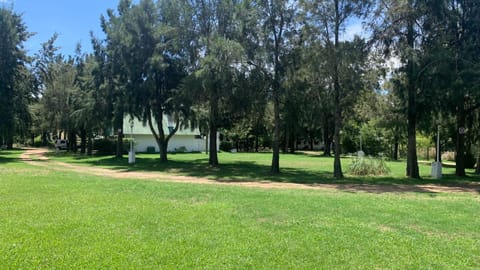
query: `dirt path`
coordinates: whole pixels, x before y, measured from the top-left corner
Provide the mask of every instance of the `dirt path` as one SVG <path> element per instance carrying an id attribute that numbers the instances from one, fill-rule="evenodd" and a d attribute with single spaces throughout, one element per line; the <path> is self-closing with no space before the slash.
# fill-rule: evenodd
<path id="1" fill-rule="evenodd" d="M 396 184 L 388 185 L 354 184 L 308 184 L 280 183 L 265 181 L 260 182 L 256 181 L 237 182 L 219 181 L 204 178 L 175 175 L 158 172 L 136 172 L 84 166 L 50 160 L 44 155 L 49 151 L 48 149 L 26 148 L 24 153 L 19 158 L 29 164 L 60 171 L 70 171 L 92 175 L 120 179 L 138 179 L 147 180 L 201 184 L 208 184 L 238 186 L 274 189 L 310 189 L 337 190 L 355 192 L 359 191 L 372 193 L 405 192 L 423 192 L 430 193 L 447 192 L 480 193 L 480 184 L 474 184 L 467 186 L 452 187 L 448 186 L 430 185 L 400 185 Z"/>

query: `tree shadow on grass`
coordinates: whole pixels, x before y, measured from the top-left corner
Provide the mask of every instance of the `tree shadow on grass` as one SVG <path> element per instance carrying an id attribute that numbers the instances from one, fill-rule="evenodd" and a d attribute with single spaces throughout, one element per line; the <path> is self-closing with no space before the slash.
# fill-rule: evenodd
<path id="1" fill-rule="evenodd" d="M 0 151 L 0 164 L 12 163 L 17 162 L 20 160 L 17 156 L 19 153 L 19 151 L 14 151 L 16 150 L 9 151 L 4 150 Z"/>
<path id="2" fill-rule="evenodd" d="M 338 185 L 336 189 L 347 191 L 386 192 L 401 192 L 405 191 L 415 192 L 432 193 L 432 191 L 418 186 L 419 185 L 435 185 L 449 187 L 460 187 L 471 188 L 480 192 L 480 185 L 473 185 L 472 183 L 480 183 L 480 179 L 477 175 L 471 174 L 463 179 L 450 174 L 446 174 L 442 179 L 422 178 L 424 179 L 410 179 L 405 177 L 383 176 L 378 176 L 374 177 L 370 176 L 360 177 L 347 175 L 344 179 L 335 179 L 329 168 L 310 170 L 302 168 L 292 168 L 287 167 L 281 169 L 281 174 L 276 175 L 270 174 L 270 166 L 259 164 L 253 161 L 237 161 L 229 163 L 223 163 L 216 167 L 209 166 L 207 157 L 197 157 L 187 160 L 170 160 L 166 163 L 161 163 L 158 158 L 149 158 L 137 157 L 135 165 L 128 165 L 128 160 L 124 158 L 109 157 L 93 159 L 86 157 L 78 156 L 73 159 L 79 163 L 88 164 L 95 166 L 101 166 L 121 171 L 158 172 L 194 177 L 199 177 L 211 179 L 220 182 L 234 182 L 238 183 L 247 182 L 257 182 L 294 183 L 314 186 L 320 184 L 329 184 Z M 384 188 L 372 187 L 372 185 L 380 186 Z"/>

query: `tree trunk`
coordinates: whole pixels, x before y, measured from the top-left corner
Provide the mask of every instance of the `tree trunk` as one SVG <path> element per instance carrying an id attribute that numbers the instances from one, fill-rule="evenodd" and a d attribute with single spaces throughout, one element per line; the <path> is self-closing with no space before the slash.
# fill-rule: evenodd
<path id="1" fill-rule="evenodd" d="M 339 93 L 336 93 L 339 91 L 334 91 L 336 92 L 335 97 L 336 95 L 335 101 L 336 105 L 335 114 L 335 128 L 334 139 L 335 143 L 334 156 L 334 178 L 339 179 L 343 178 L 343 174 L 341 166 L 341 161 L 340 157 L 341 151 L 340 135 L 341 123 L 341 113 L 338 97 Z"/>
<path id="2" fill-rule="evenodd" d="M 209 149 L 209 165 L 214 166 L 218 166 L 219 162 L 218 163 L 217 142 L 217 135 L 218 129 L 217 124 L 219 116 L 218 109 L 218 103 L 219 101 L 216 93 L 213 93 L 210 100 L 209 125 L 209 142 L 210 140 Z"/>
<path id="3" fill-rule="evenodd" d="M 13 150 L 13 135 L 9 134 L 8 134 L 6 138 L 6 142 L 7 150 Z"/>
<path id="4" fill-rule="evenodd" d="M 335 121 L 334 138 L 335 142 L 334 165 L 334 176 L 337 180 L 343 178 L 343 174 L 341 164 L 340 153 L 341 155 L 341 142 L 340 133 L 342 122 L 340 98 L 340 92 L 341 92 L 339 80 L 339 73 L 338 69 L 339 63 L 339 44 L 340 22 L 340 4 L 338 0 L 334 0 L 335 8 L 335 28 L 334 33 L 335 37 L 334 42 L 334 49 L 333 53 L 334 57 L 334 64 L 333 75 L 334 91 Z"/>
<path id="5" fill-rule="evenodd" d="M 158 124 L 158 134 L 157 143 L 159 147 L 160 157 L 160 162 L 163 163 L 168 161 L 168 158 L 167 153 L 168 147 L 166 143 L 165 142 L 165 135 L 163 130 L 163 126 L 162 124 Z"/>
<path id="6" fill-rule="evenodd" d="M 456 176 L 462 177 L 465 176 L 465 129 L 466 115 L 464 107 L 464 102 L 463 97 L 457 108 L 457 115 L 456 119 L 457 125 L 457 129 L 456 152 L 455 159 L 456 163 Z"/>
<path id="7" fill-rule="evenodd" d="M 328 123 L 328 121 L 326 121 L 326 122 L 324 125 L 323 137 L 324 147 L 324 151 L 323 156 L 327 156 L 330 157 L 331 155 L 331 145 L 332 141 L 331 140 L 330 131 Z"/>
<path id="8" fill-rule="evenodd" d="M 274 107 L 274 131 L 272 145 L 273 154 L 272 156 L 271 173 L 274 174 L 279 174 L 280 172 L 279 161 L 280 158 L 279 153 L 279 145 L 280 125 L 279 102 L 279 94 L 278 92 L 280 87 L 278 86 L 274 87 L 273 91 Z"/>
<path id="9" fill-rule="evenodd" d="M 68 147 L 71 152 L 76 153 L 77 151 L 78 146 L 77 145 L 77 140 L 75 131 L 69 131 L 68 134 Z"/>
<path id="10" fill-rule="evenodd" d="M 410 113 L 411 109 L 410 105 L 408 111 L 409 111 L 408 132 L 407 155 L 407 169 L 406 174 L 408 177 L 413 178 L 420 179 L 417 159 L 416 146 L 416 117 L 414 116 Z"/>
<path id="11" fill-rule="evenodd" d="M 394 145 L 393 156 L 393 160 L 397 161 L 398 160 L 399 144 L 399 140 L 398 136 L 395 136 L 394 139 Z"/>
<path id="12" fill-rule="evenodd" d="M 81 129 L 80 140 L 81 140 L 80 145 L 80 152 L 81 154 L 85 154 L 86 152 L 87 137 L 87 133 L 85 129 L 83 128 Z"/>
<path id="13" fill-rule="evenodd" d="M 124 152 L 123 145 L 124 132 L 123 129 L 123 113 L 120 115 L 116 116 L 115 127 L 117 130 L 117 134 L 116 151 L 116 155 L 114 155 L 118 158 L 122 158 L 123 156 L 123 150 Z"/>
<path id="14" fill-rule="evenodd" d="M 89 131 L 87 137 L 87 155 L 91 156 L 93 152 L 93 138 L 92 138 L 93 136 L 91 131 Z"/>
<path id="15" fill-rule="evenodd" d="M 214 166 L 218 166 L 219 164 L 218 160 L 217 147 L 217 128 L 215 125 L 211 125 L 210 127 L 209 134 L 210 139 L 208 140 L 210 141 L 209 148 L 209 165 Z"/>
<path id="16" fill-rule="evenodd" d="M 416 92 L 414 70 L 414 63 L 413 56 L 409 56 L 407 64 L 407 92 L 408 90 L 407 99 L 408 97 L 407 106 L 407 119 L 408 123 L 407 132 L 408 136 L 407 151 L 407 162 L 406 175 L 411 178 L 420 179 L 417 156 L 416 145 L 416 120 L 417 116 L 416 111 Z M 414 31 L 414 19 L 409 19 L 407 27 L 407 44 L 413 51 L 414 47 L 415 34 Z M 409 6 L 413 5 L 411 0 L 409 2 Z"/>
<path id="17" fill-rule="evenodd" d="M 475 168 L 475 172 L 476 174 L 480 174 L 480 153 L 477 153 L 476 164 Z"/>

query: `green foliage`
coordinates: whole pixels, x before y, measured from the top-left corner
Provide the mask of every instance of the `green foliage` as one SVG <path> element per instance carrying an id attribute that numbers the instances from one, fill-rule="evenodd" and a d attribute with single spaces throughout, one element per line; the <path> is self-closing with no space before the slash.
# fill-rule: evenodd
<path id="1" fill-rule="evenodd" d="M 221 140 L 220 147 L 219 145 L 220 150 L 226 152 L 230 152 L 232 150 L 233 146 L 232 142 L 224 140 L 222 142 Z"/>
<path id="2" fill-rule="evenodd" d="M 387 164 L 384 157 L 375 158 L 369 156 L 367 157 L 355 157 L 353 158 L 349 168 L 349 173 L 353 175 L 360 176 L 381 176 L 390 174 L 390 169 Z"/>
<path id="3" fill-rule="evenodd" d="M 97 151 L 96 152 L 96 155 L 102 156 L 111 155 L 115 154 L 116 150 L 116 144 L 117 142 L 115 138 L 106 138 L 102 139 L 97 139 L 93 141 L 93 150 Z M 129 139 L 124 139 L 123 142 L 123 153 L 126 154 L 130 148 L 130 143 Z"/>
<path id="4" fill-rule="evenodd" d="M 30 36 L 21 16 L 0 3 L 0 39 L 1 43 L 0 48 L 0 114 L 1 118 L 0 123 L 0 144 L 6 144 L 8 148 L 12 148 L 14 135 L 26 135 L 31 117 L 28 111 L 28 105 L 34 95 L 34 86 L 30 85 L 31 77 L 26 67 L 28 60 L 23 44 Z"/>

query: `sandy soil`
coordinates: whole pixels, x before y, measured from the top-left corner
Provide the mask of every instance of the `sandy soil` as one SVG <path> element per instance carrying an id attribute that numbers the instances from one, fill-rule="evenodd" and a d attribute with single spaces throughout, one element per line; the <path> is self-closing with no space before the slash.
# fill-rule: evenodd
<path id="1" fill-rule="evenodd" d="M 47 167 L 54 170 L 65 171 L 69 171 L 98 176 L 108 177 L 116 179 L 135 179 L 159 181 L 201 184 L 227 185 L 234 186 L 250 187 L 272 189 L 308 189 L 337 190 L 351 192 L 386 193 L 421 192 L 429 193 L 450 192 L 455 192 L 480 194 L 480 184 L 473 183 L 469 185 L 461 186 L 418 185 L 382 185 L 360 184 L 307 184 L 281 183 L 265 181 L 248 181 L 240 182 L 218 181 L 205 178 L 175 175 L 158 172 L 135 172 L 77 165 L 51 160 L 44 155 L 50 150 L 35 148 L 26 148 L 20 159 L 27 163 L 36 166 Z"/>

